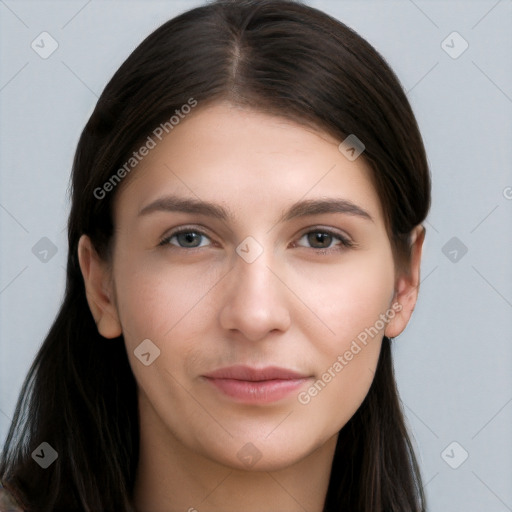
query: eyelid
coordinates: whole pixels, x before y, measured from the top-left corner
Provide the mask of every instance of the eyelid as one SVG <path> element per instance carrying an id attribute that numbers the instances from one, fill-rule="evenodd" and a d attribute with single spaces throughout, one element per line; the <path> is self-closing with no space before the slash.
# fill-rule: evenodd
<path id="1" fill-rule="evenodd" d="M 171 230 L 169 234 L 164 235 L 159 241 L 158 246 L 164 246 L 168 244 L 173 245 L 168 242 L 171 238 L 184 232 L 193 232 L 205 237 L 211 240 L 211 238 L 203 228 L 199 228 L 192 226 L 185 225 L 181 226 L 175 228 Z M 176 246 L 175 247 L 189 250 L 193 249 L 197 249 L 200 247 L 194 248 L 187 248 Z"/>
<path id="2" fill-rule="evenodd" d="M 315 232 L 328 234 L 334 238 L 336 238 L 341 242 L 340 245 L 345 249 L 351 248 L 356 246 L 356 244 L 349 235 L 338 230 L 333 228 L 321 226 L 313 226 L 305 229 L 302 233 L 298 238 L 299 240 L 306 235 L 310 233 L 315 233 Z M 340 250 L 333 247 L 325 249 L 317 248 L 310 248 L 312 249 L 316 249 L 316 252 L 330 252 Z"/>
<path id="3" fill-rule="evenodd" d="M 348 249 L 357 246 L 350 236 L 335 229 L 322 226 L 311 226 L 304 229 L 293 244 L 299 247 L 309 248 L 297 244 L 297 242 L 306 235 L 315 232 L 327 234 L 339 240 L 340 242 L 337 247 L 326 248 L 326 249 L 310 247 L 314 252 L 322 254 L 339 251 L 344 249 Z M 158 244 L 159 246 L 172 245 L 179 249 L 184 249 L 189 251 L 195 249 L 199 249 L 202 247 L 182 247 L 169 243 L 169 240 L 175 236 L 185 232 L 193 232 L 212 240 L 209 234 L 202 228 L 198 228 L 191 225 L 184 225 L 172 229 L 171 232 L 160 239 Z M 339 248 L 341 245 L 342 249 Z"/>

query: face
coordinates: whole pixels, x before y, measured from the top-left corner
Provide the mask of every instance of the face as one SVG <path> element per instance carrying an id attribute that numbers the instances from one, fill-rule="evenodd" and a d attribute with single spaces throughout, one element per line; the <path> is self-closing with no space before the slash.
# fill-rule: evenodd
<path id="1" fill-rule="evenodd" d="M 338 149 L 339 140 L 285 120 L 219 103 L 192 113 L 149 152 L 117 192 L 114 204 L 115 237 L 111 272 L 108 277 L 110 305 L 92 305 L 100 332 L 108 337 L 123 333 L 131 366 L 138 384 L 142 425 L 179 444 L 185 450 L 232 467 L 248 469 L 248 461 L 257 459 L 256 470 L 273 470 L 291 465 L 321 447 L 345 425 L 365 398 L 374 376 L 383 334 L 403 328 L 403 306 L 396 301 L 397 278 L 380 202 L 363 157 L 350 162 Z"/>

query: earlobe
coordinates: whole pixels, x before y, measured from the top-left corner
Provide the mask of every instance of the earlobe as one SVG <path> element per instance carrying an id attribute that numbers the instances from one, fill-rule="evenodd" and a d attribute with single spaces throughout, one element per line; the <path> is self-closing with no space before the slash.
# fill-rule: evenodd
<path id="1" fill-rule="evenodd" d="M 416 304 L 419 289 L 420 279 L 420 272 L 422 248 L 425 236 L 425 229 L 421 224 L 412 229 L 410 242 L 411 250 L 411 257 L 409 271 L 398 276 L 392 306 L 398 312 L 388 324 L 385 330 L 385 335 L 390 338 L 395 337 L 402 333 L 409 321 Z"/>
<path id="2" fill-rule="evenodd" d="M 107 263 L 99 257 L 90 239 L 87 235 L 82 235 L 79 241 L 78 248 L 78 256 L 80 267 L 84 281 L 88 304 L 100 334 L 106 338 L 114 338 L 122 335 L 122 330 L 118 315 L 116 306 L 112 298 L 113 296 L 111 285 L 110 273 L 107 267 Z"/>

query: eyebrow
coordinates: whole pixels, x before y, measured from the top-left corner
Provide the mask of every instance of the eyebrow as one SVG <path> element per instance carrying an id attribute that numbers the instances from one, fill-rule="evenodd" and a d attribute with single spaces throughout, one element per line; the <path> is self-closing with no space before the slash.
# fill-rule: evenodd
<path id="1" fill-rule="evenodd" d="M 187 198 L 174 195 L 169 195 L 164 197 L 159 198 L 142 208 L 138 215 L 139 217 L 147 215 L 151 213 L 164 211 L 173 212 L 181 212 L 197 214 L 206 216 L 224 221 L 228 221 L 234 219 L 234 215 L 228 210 L 217 204 L 192 198 Z M 278 223 L 285 222 L 297 218 L 321 214 L 332 213 L 338 213 L 356 216 L 375 222 L 368 212 L 354 203 L 348 200 L 340 198 L 319 198 L 321 199 L 303 200 L 295 203 L 281 215 Z"/>

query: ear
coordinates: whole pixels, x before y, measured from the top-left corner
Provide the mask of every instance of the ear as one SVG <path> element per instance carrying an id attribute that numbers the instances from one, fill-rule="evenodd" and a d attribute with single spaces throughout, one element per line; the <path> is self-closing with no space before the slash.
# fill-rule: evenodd
<path id="1" fill-rule="evenodd" d="M 420 280 L 420 269 L 422 249 L 425 236 L 425 229 L 422 225 L 418 225 L 412 230 L 410 239 L 411 253 L 410 267 L 407 272 L 403 272 L 398 276 L 395 288 L 395 292 L 392 303 L 393 309 L 397 313 L 388 323 L 385 330 L 385 335 L 390 338 L 396 337 L 404 330 L 408 323 L 415 307 L 418 295 Z"/>
<path id="2" fill-rule="evenodd" d="M 114 338 L 122 335 L 122 330 L 115 303 L 112 298 L 113 294 L 110 272 L 107 263 L 99 257 L 90 239 L 87 235 L 82 235 L 79 241 L 78 248 L 78 254 L 79 262 L 85 285 L 88 304 L 100 334 L 106 338 Z"/>

